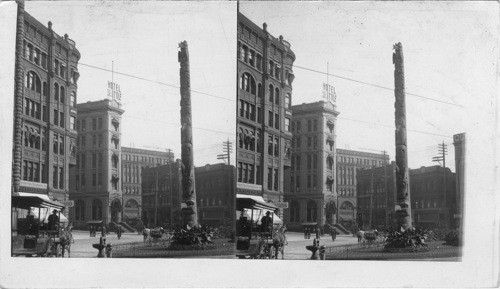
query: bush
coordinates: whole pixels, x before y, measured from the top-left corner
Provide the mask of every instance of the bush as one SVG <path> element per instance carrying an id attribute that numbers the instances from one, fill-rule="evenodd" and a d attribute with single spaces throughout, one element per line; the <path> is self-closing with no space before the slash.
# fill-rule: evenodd
<path id="1" fill-rule="evenodd" d="M 213 233 L 209 227 L 201 226 L 203 227 L 183 228 L 178 227 L 174 229 L 171 245 L 172 248 L 177 248 L 186 246 L 197 245 L 202 245 L 200 246 L 206 245 L 212 242 Z"/>
<path id="2" fill-rule="evenodd" d="M 404 231 L 402 230 L 389 230 L 385 243 L 384 250 L 392 252 L 400 250 L 397 249 L 404 249 L 404 251 L 415 251 L 428 250 L 425 242 L 427 236 L 427 232 L 420 228 L 410 228 Z"/>
<path id="3" fill-rule="evenodd" d="M 457 229 L 451 231 L 447 234 L 446 235 L 444 239 L 446 245 L 459 246 L 461 245 L 460 235 L 460 231 Z"/>

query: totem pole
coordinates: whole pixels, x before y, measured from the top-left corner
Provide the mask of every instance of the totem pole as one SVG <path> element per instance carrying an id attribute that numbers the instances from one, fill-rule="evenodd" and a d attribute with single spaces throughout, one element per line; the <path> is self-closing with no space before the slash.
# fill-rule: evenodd
<path id="1" fill-rule="evenodd" d="M 183 204 L 182 209 L 183 225 L 187 225 L 190 227 L 194 227 L 198 226 L 197 208 L 196 203 L 193 151 L 192 128 L 191 100 L 190 87 L 190 79 L 189 60 L 188 45 L 186 41 L 179 43 L 178 60 L 180 64 L 180 87 L 181 99 L 180 103 L 181 109 L 180 113 L 181 117 L 181 152 L 182 190 Z"/>
<path id="2" fill-rule="evenodd" d="M 394 52 L 393 55 L 393 63 L 395 66 L 394 74 L 395 82 L 395 124 L 396 128 L 395 132 L 396 158 L 396 188 L 397 186 L 396 197 L 395 213 L 397 220 L 398 228 L 405 230 L 411 227 L 411 215 L 409 177 L 408 167 L 407 146 L 406 117 L 405 91 L 404 76 L 403 54 L 401 42 L 393 45 Z"/>
<path id="3" fill-rule="evenodd" d="M 13 192 L 16 193 L 19 191 L 21 176 L 21 157 L 22 135 L 23 133 L 22 128 L 23 98 L 23 83 L 24 85 L 23 76 L 23 69 L 21 65 L 23 54 L 24 21 L 24 1 L 19 0 L 16 1 L 18 6 L 17 11 L 16 38 L 15 69 L 15 80 L 14 103 L 14 134 L 13 155 L 12 172 Z"/>

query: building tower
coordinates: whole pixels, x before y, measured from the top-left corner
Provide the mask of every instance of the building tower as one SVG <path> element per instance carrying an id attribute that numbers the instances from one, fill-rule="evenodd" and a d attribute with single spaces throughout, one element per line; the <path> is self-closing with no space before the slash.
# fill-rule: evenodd
<path id="1" fill-rule="evenodd" d="M 288 42 L 284 40 L 282 36 L 275 38 L 268 32 L 266 23 L 261 29 L 242 14 L 238 12 L 238 59 L 237 64 L 238 78 L 237 101 L 238 105 L 237 118 L 237 193 L 250 195 L 261 196 L 266 201 L 275 203 L 283 201 L 284 184 L 284 171 L 291 165 L 291 121 L 292 113 L 291 106 L 293 74 L 293 64 L 295 56 Z"/>
<path id="2" fill-rule="evenodd" d="M 69 197 L 74 200 L 75 206 L 74 212 L 71 217 L 74 223 L 75 228 L 84 228 L 87 221 L 102 220 L 105 224 L 121 222 L 123 202 L 120 177 L 121 161 L 121 116 L 124 111 L 117 99 L 105 99 L 100 101 L 81 103 L 77 105 L 78 115 L 77 123 L 78 137 L 78 150 L 76 156 L 77 166 L 72 170 L 70 183 L 74 184 Z"/>
<path id="3" fill-rule="evenodd" d="M 337 221 L 338 198 L 335 187 L 336 168 L 335 164 L 336 156 L 336 124 L 339 113 L 333 103 L 324 101 L 292 106 L 293 117 L 292 122 L 292 144 L 291 169 L 286 171 L 285 199 L 289 204 L 289 219 L 290 225 L 300 227 L 301 222 L 313 222 L 322 225 L 326 223 L 333 224 Z"/>
<path id="4" fill-rule="evenodd" d="M 17 21 L 15 75 L 15 91 L 13 155 L 12 177 L 13 183 L 13 195 L 20 192 L 46 195 L 53 200 L 64 201 L 68 200 L 69 185 L 69 170 L 76 165 L 76 145 L 77 131 L 75 131 L 77 82 L 79 75 L 77 67 L 81 55 L 75 46 L 75 42 L 66 35 L 62 37 L 56 34 L 50 21 L 47 28 L 24 10 L 24 1 L 19 1 Z"/>

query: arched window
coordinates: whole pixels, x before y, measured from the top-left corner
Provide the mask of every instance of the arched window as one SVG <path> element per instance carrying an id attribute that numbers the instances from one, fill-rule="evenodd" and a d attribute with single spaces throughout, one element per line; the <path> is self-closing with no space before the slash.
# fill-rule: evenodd
<path id="1" fill-rule="evenodd" d="M 241 89 L 250 93 L 254 95 L 256 94 L 256 84 L 254 79 L 250 74 L 245 72 L 245 73 L 242 74 L 240 78 L 240 89 Z"/>
<path id="2" fill-rule="evenodd" d="M 291 202 L 290 211 L 290 222 L 300 222 L 300 206 L 298 202 L 294 201 Z"/>
<path id="3" fill-rule="evenodd" d="M 131 199 L 129 200 L 128 200 L 125 206 L 125 207 L 135 209 L 139 207 L 138 202 L 136 200 L 132 199 Z"/>
<path id="4" fill-rule="evenodd" d="M 37 92 L 37 93 L 41 93 L 41 81 L 39 77 L 35 72 L 31 71 L 29 71 L 26 76 L 25 82 L 25 86 L 30 89 Z"/>
<path id="5" fill-rule="evenodd" d="M 276 86 L 275 91 L 275 104 L 278 105 L 280 104 L 280 92 L 278 88 Z"/>
<path id="6" fill-rule="evenodd" d="M 92 220 L 101 220 L 102 218 L 102 204 L 101 200 L 97 199 L 94 199 L 92 203 Z"/>
<path id="7" fill-rule="evenodd" d="M 315 202 L 313 201 L 309 201 L 307 205 L 307 221 L 310 222 L 316 222 L 317 220 L 317 206 Z"/>
<path id="8" fill-rule="evenodd" d="M 56 83 L 54 83 L 54 99 L 55 101 L 59 101 L 59 85 Z"/>
<path id="9" fill-rule="evenodd" d="M 269 102 L 273 103 L 274 101 L 274 88 L 272 84 L 270 84 L 269 87 Z"/>
<path id="10" fill-rule="evenodd" d="M 61 103 L 64 103 L 65 101 L 65 89 L 61 84 L 60 91 L 60 99 Z"/>
<path id="11" fill-rule="evenodd" d="M 77 200 L 75 204 L 75 220 L 85 220 L 85 204 L 83 200 Z"/>
<path id="12" fill-rule="evenodd" d="M 354 208 L 353 204 L 347 201 L 346 201 L 342 203 L 340 209 L 343 210 L 353 211 L 354 209 Z"/>

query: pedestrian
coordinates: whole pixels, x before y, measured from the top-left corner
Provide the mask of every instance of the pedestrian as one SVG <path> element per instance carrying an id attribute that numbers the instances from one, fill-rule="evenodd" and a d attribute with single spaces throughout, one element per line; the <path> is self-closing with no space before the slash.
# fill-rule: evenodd
<path id="1" fill-rule="evenodd" d="M 316 237 L 317 240 L 320 240 L 320 230 L 317 226 L 315 229 Z"/>
<path id="2" fill-rule="evenodd" d="M 331 232 L 332 241 L 335 241 L 337 234 L 336 229 L 333 227 L 331 227 L 330 234 Z"/>
<path id="3" fill-rule="evenodd" d="M 307 228 L 305 225 L 303 230 L 304 232 L 304 239 L 307 239 Z"/>

